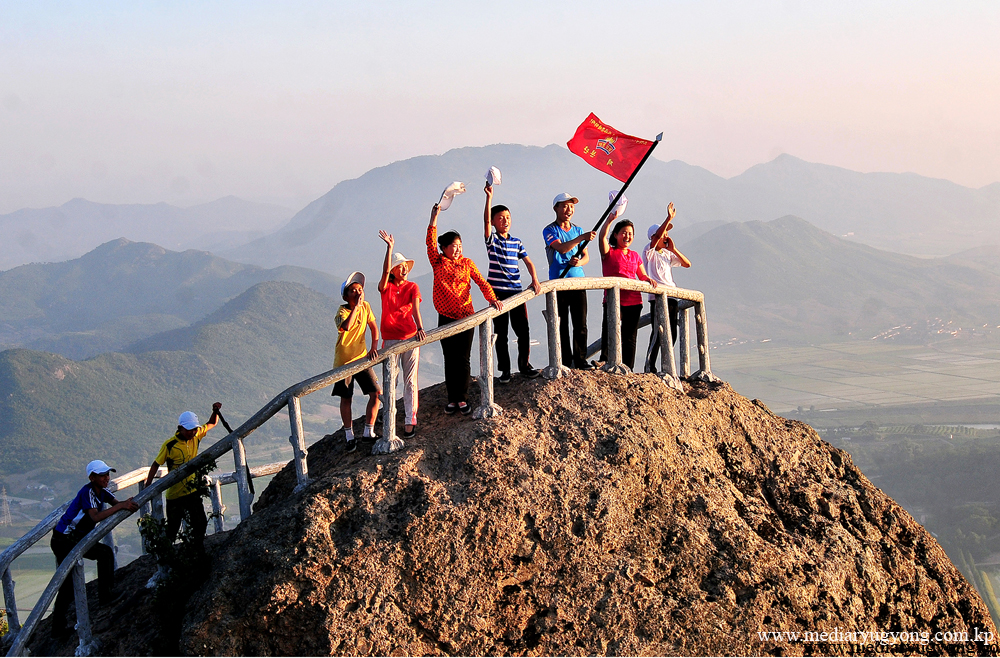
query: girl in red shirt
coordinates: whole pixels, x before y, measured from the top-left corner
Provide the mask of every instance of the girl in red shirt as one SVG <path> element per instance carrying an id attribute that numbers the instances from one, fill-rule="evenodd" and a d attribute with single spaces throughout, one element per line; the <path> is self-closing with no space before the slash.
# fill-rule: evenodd
<path id="1" fill-rule="evenodd" d="M 378 236 L 388 245 L 378 288 L 381 295 L 381 330 L 384 348 L 415 337 L 419 340 L 426 339 L 419 307 L 421 298 L 418 284 L 406 279 L 415 262 L 407 259 L 400 253 L 393 254 L 394 236 L 381 229 Z M 418 368 L 420 347 L 399 354 L 397 358 L 403 375 L 404 387 L 404 438 L 412 438 L 416 433 L 418 402 Z"/>
<path id="2" fill-rule="evenodd" d="M 433 294 L 433 304 L 439 315 L 438 326 L 446 325 L 474 314 L 471 297 L 471 281 L 475 282 L 491 305 L 501 312 L 503 306 L 472 260 L 462 256 L 462 240 L 458 231 L 448 231 L 438 238 L 436 225 L 440 209 L 436 203 L 432 209 L 426 237 L 427 254 L 434 273 Z M 464 414 L 472 413 L 467 398 L 471 369 L 470 358 L 475 329 L 471 328 L 461 333 L 441 340 L 444 359 L 445 379 L 449 400 L 444 413 L 451 414 L 460 411 Z"/>
<path id="3" fill-rule="evenodd" d="M 616 222 L 609 241 L 608 233 L 611 222 L 617 215 L 610 215 L 599 231 L 599 241 L 603 275 L 620 277 L 650 282 L 639 254 L 629 249 L 634 237 L 634 224 L 626 219 Z M 642 300 L 641 293 L 637 291 L 622 290 L 620 295 L 621 311 L 621 327 L 622 363 L 634 371 L 635 356 L 638 325 L 642 309 Z M 606 362 L 608 358 L 607 321 L 607 311 L 608 295 L 606 290 L 602 326 L 602 346 L 600 359 Z"/>

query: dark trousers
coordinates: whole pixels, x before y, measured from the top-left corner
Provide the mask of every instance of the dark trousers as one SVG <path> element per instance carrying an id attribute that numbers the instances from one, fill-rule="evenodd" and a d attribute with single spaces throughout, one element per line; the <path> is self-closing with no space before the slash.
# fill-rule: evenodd
<path id="1" fill-rule="evenodd" d="M 657 362 L 658 353 L 661 346 L 659 338 L 659 333 L 656 329 L 657 316 L 656 308 L 657 300 L 654 299 L 649 302 L 653 330 L 651 332 L 650 343 L 647 351 L 647 355 L 645 367 L 645 372 L 654 372 L 658 371 Z M 678 334 L 679 312 L 677 299 L 668 298 L 668 317 L 671 329 L 672 342 L 676 343 Z"/>
<path id="2" fill-rule="evenodd" d="M 622 363 L 634 371 L 634 366 L 638 328 L 642 307 L 641 303 L 636 305 L 620 306 L 621 325 Z M 607 301 L 603 305 L 601 352 L 600 360 L 607 362 L 609 349 L 608 338 Z"/>
<path id="3" fill-rule="evenodd" d="M 99 543 L 85 552 L 83 558 L 97 561 L 99 598 L 102 605 L 111 601 L 114 584 L 114 554 L 112 549 L 107 545 Z M 54 627 L 60 628 L 65 627 L 65 617 L 70 605 L 75 599 L 72 572 L 60 589 L 56 598 L 52 617 Z M 50 544 L 58 566 L 78 543 L 78 536 L 54 532 Z"/>
<path id="4" fill-rule="evenodd" d="M 585 367 L 588 347 L 587 340 L 588 336 L 587 321 L 587 290 L 573 290 L 571 291 L 557 291 L 557 305 L 560 322 L 560 336 L 562 365 L 569 367 Z M 572 343 L 570 337 L 569 322 L 571 318 L 573 322 Z"/>
<path id="5" fill-rule="evenodd" d="M 470 358 L 472 345 L 474 337 L 474 329 L 470 329 L 459 334 L 440 340 L 444 361 L 445 379 L 449 403 L 467 402 L 467 398 L 471 368 Z M 457 320 L 439 314 L 438 327 L 454 322 Z"/>
<path id="6" fill-rule="evenodd" d="M 529 370 L 530 337 L 526 304 L 523 304 L 494 318 L 493 322 L 494 332 L 497 338 L 495 349 L 497 360 L 497 367 L 501 373 L 511 373 L 511 365 L 509 353 L 508 322 L 517 337 L 518 359 L 517 357 L 518 369 L 522 373 Z M 520 291 L 494 289 L 494 292 L 499 300 L 507 299 L 519 293 Z"/>
<path id="7" fill-rule="evenodd" d="M 166 499 L 166 507 L 167 525 L 166 530 L 168 539 L 172 544 L 175 540 L 182 520 L 186 519 L 189 528 L 191 528 L 195 548 L 200 553 L 204 551 L 204 539 L 207 527 L 207 518 L 205 513 L 201 494 L 193 493 L 174 499 Z"/>

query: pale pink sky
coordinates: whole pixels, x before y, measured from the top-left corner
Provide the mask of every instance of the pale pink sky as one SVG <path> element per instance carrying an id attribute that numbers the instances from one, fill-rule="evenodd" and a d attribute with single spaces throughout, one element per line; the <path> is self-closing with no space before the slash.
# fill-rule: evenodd
<path id="1" fill-rule="evenodd" d="M 591 110 L 620 130 L 649 137 L 665 132 L 660 159 L 679 159 L 728 177 L 783 153 L 861 171 L 910 171 L 977 187 L 1000 180 L 1000 3 L 843 2 L 815 8 L 814 3 L 607 2 L 361 3 L 145 2 L 24 2 L 0 3 L 0 212 L 61 204 L 76 196 L 107 203 L 166 202 L 187 206 L 230 194 L 298 209 L 340 181 L 396 160 L 466 146 L 496 143 L 563 144 Z"/>

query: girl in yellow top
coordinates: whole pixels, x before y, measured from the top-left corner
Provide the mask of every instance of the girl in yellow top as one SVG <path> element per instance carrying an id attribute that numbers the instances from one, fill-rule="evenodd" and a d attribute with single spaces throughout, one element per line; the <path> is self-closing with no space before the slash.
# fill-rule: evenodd
<path id="1" fill-rule="evenodd" d="M 334 369 L 362 358 L 367 354 L 369 361 L 376 359 L 379 330 L 370 306 L 364 299 L 364 275 L 359 272 L 353 272 L 342 286 L 342 296 L 346 303 L 340 307 L 335 319 L 339 334 L 335 352 Z M 375 419 L 380 405 L 381 388 L 371 367 L 359 373 L 335 383 L 332 395 L 341 397 L 340 409 L 344 427 L 347 453 L 356 450 L 357 442 L 353 434 L 352 403 L 354 384 L 356 380 L 363 394 L 370 396 L 365 415 L 364 437 L 373 439 Z M 365 328 L 372 332 L 372 348 L 366 351 Z"/>

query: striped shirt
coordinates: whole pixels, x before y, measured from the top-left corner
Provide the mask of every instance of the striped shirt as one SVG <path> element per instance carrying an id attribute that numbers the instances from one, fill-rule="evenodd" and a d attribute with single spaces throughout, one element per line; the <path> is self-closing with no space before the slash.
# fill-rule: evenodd
<path id="1" fill-rule="evenodd" d="M 520 271 L 517 260 L 526 258 L 527 254 L 520 239 L 508 234 L 508 238 L 503 238 L 494 230 L 486 240 L 487 253 L 489 260 L 488 283 L 496 290 L 508 290 L 521 291 Z"/>
<path id="2" fill-rule="evenodd" d="M 87 533 L 97 525 L 89 518 L 88 509 L 96 509 L 99 513 L 103 508 L 104 502 L 112 505 L 118 502 L 110 492 L 91 483 L 81 488 L 69 507 L 55 527 L 55 533 L 70 534 L 78 529 L 80 535 Z"/>

